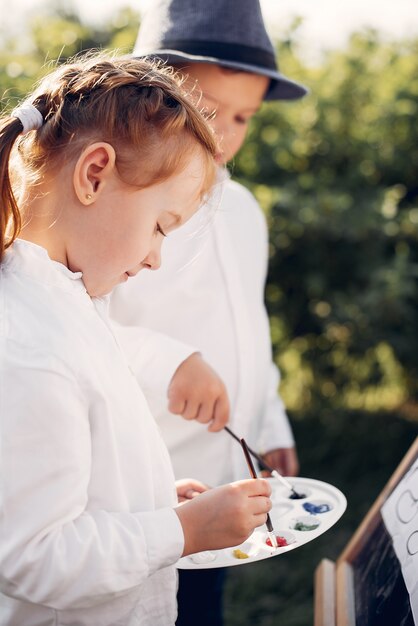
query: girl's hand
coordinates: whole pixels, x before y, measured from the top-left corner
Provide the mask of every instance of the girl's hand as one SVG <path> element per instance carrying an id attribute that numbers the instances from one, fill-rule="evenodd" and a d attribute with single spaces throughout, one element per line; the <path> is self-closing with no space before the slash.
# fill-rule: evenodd
<path id="1" fill-rule="evenodd" d="M 215 432 L 221 430 L 229 420 L 229 402 L 225 386 L 219 376 L 203 359 L 199 353 L 193 353 L 178 367 L 172 379 L 168 389 L 168 408 L 170 412 L 181 415 L 185 420 L 196 420 L 201 423 L 205 424 L 209 423 L 208 431 Z"/>
<path id="2" fill-rule="evenodd" d="M 192 479 L 188 478 L 189 479 L 183 479 L 176 481 L 176 487 L 178 499 L 179 503 L 187 502 L 195 497 L 211 488 L 197 480 Z"/>
<path id="3" fill-rule="evenodd" d="M 175 509 L 183 528 L 185 543 L 183 556 L 205 550 L 219 549 L 238 545 L 247 539 L 255 528 L 265 523 L 272 505 L 270 500 L 271 488 L 267 481 L 260 479 L 250 479 L 221 486 L 204 492 Z"/>

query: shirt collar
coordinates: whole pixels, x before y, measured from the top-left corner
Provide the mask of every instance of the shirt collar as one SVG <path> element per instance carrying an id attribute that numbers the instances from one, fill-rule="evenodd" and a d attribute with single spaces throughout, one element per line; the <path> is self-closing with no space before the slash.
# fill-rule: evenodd
<path id="1" fill-rule="evenodd" d="M 87 293 L 82 279 L 82 272 L 73 272 L 61 263 L 50 259 L 46 249 L 34 243 L 21 239 L 17 239 L 13 243 L 6 251 L 3 263 L 4 267 L 9 267 L 14 271 L 20 271 L 27 275 L 32 277 L 41 282 L 65 289 L 67 291 L 73 291 L 83 293 Z"/>

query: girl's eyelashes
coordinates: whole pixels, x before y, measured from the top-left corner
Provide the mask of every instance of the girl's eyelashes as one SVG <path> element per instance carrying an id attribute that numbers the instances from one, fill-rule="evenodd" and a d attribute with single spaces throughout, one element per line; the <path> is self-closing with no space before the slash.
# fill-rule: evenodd
<path id="1" fill-rule="evenodd" d="M 165 232 L 164 232 L 161 227 L 157 222 L 156 227 L 156 232 L 162 234 L 164 238 L 165 237 L 167 236 Z"/>

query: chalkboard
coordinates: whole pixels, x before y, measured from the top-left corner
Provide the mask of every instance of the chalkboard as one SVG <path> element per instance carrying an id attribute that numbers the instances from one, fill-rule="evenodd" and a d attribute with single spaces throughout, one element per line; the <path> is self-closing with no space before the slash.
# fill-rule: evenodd
<path id="1" fill-rule="evenodd" d="M 335 564 L 328 560 L 322 561 L 315 572 L 315 626 L 414 626 L 408 591 L 406 587 L 398 559 L 393 548 L 392 539 L 386 529 L 381 513 L 381 507 L 418 457 L 418 437 L 377 499 Z"/>
<path id="2" fill-rule="evenodd" d="M 377 527 L 369 536 L 367 542 L 361 551 L 351 564 L 354 573 L 353 580 L 354 589 L 356 625 L 361 626 L 414 626 L 408 593 L 399 564 L 398 559 L 393 549 L 391 537 L 387 531 L 379 513 Z"/>

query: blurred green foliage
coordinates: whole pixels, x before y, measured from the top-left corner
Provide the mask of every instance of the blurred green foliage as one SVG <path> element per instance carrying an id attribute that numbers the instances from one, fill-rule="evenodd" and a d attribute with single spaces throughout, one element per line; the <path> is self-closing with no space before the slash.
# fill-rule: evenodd
<path id="1" fill-rule="evenodd" d="M 284 377 L 283 393 L 289 407 L 319 409 L 324 405 L 369 410 L 401 408 L 410 416 L 417 416 L 418 384 L 418 244 L 418 41 L 383 42 L 375 31 L 352 35 L 347 49 L 326 55 L 319 66 L 312 68 L 301 63 L 290 38 L 279 48 L 279 58 L 284 71 L 309 86 L 312 92 L 299 103 L 268 103 L 254 120 L 248 140 L 233 166 L 234 175 L 251 187 L 267 213 L 270 225 L 271 259 L 269 278 L 266 292 L 277 359 Z"/>
<path id="2" fill-rule="evenodd" d="M 62 62 L 80 52 L 92 49 L 100 49 L 118 50 L 122 55 L 131 52 L 139 26 L 139 13 L 128 7 L 120 9 L 108 22 L 99 27 L 83 24 L 78 14 L 58 2 L 50 6 L 46 5 L 22 24 L 22 33 L 19 37 L 0 30 L 0 81 L 1 109 L 13 107 L 16 100 L 30 91 L 36 81 L 53 67 L 56 62 Z"/>

